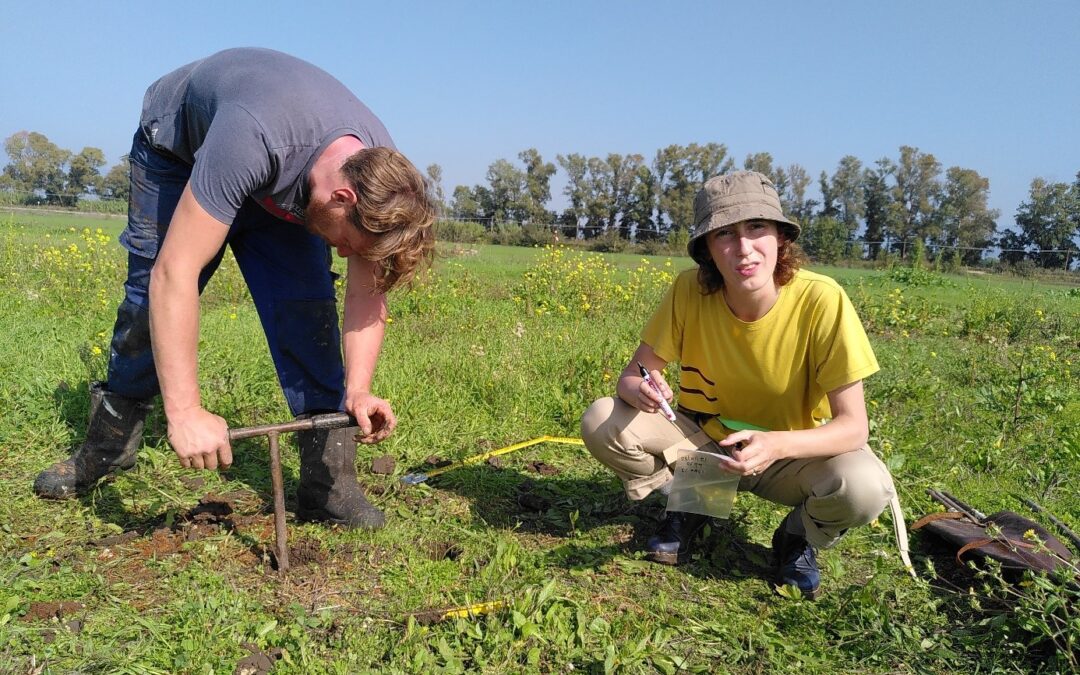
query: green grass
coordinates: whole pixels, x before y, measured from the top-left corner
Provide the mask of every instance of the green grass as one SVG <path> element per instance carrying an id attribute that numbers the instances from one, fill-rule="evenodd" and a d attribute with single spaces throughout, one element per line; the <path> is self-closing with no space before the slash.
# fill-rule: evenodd
<path id="1" fill-rule="evenodd" d="M 290 542 L 307 551 L 287 581 L 274 575 L 266 552 L 273 542 L 265 442 L 244 441 L 228 474 L 183 471 L 168 448 L 161 410 L 152 413 L 137 468 L 107 481 L 83 499 L 61 503 L 36 500 L 30 488 L 38 471 L 65 456 L 85 433 L 89 381 L 104 377 L 107 344 L 122 286 L 124 253 L 114 240 L 123 221 L 102 221 L 104 244 L 95 232 L 97 219 L 16 214 L 0 220 L 0 407 L 0 671 L 24 672 L 45 663 L 47 672 L 232 672 L 248 649 L 281 650 L 275 672 L 604 672 L 902 672 L 1063 671 L 1076 667 L 1076 596 L 1058 587 L 1016 600 L 1015 589 L 959 568 L 917 533 L 912 539 L 919 580 L 909 578 L 898 564 L 888 514 L 822 554 L 826 595 L 815 603 L 778 597 L 769 582 L 769 537 L 785 511 L 751 496 L 739 497 L 731 520 L 716 524 L 691 564 L 671 569 L 642 561 L 639 551 L 661 512 L 660 503 L 629 504 L 615 479 L 577 446 L 541 444 L 504 457 L 501 469 L 484 464 L 449 473 L 422 486 L 404 487 L 398 480 L 434 455 L 451 461 L 546 434 L 577 436 L 577 417 L 594 398 L 608 395 L 669 275 L 691 261 L 643 257 L 450 244 L 433 277 L 414 290 L 391 296 L 391 322 L 375 384 L 399 416 L 399 430 L 378 448 L 362 448 L 358 471 L 390 523 L 376 533 L 356 533 L 290 522 Z M 1080 501 L 1074 483 L 1080 469 L 1079 304 L 1074 289 L 1000 279 L 813 267 L 841 280 L 864 318 L 883 370 L 866 382 L 874 447 L 892 469 L 909 519 L 937 509 L 923 492 L 941 486 L 988 512 L 1021 507 L 1010 494 L 1025 493 L 1080 530 Z M 200 368 L 204 403 L 235 426 L 284 421 L 288 417 L 257 319 L 234 263 L 228 258 L 203 298 Z M 233 528 L 192 529 L 183 516 L 209 493 L 229 496 Z M 499 600 L 505 607 L 487 615 L 425 624 L 426 611 Z M 294 494 L 299 471 L 294 445 L 284 444 L 287 494 Z M 370 473 L 371 458 L 386 454 L 397 460 L 393 476 Z M 59 619 L 44 616 L 44 602 L 79 602 Z M 529 470 L 539 460 L 560 470 L 549 477 Z"/>
<path id="2" fill-rule="evenodd" d="M 100 229 L 115 240 L 126 224 L 126 219 L 114 215 L 82 214 L 63 214 L 54 212 L 25 209 L 14 210 L 0 206 L 0 221 L 6 221 L 10 224 L 17 223 L 19 227 L 6 230 L 8 244 L 38 244 L 43 246 L 87 228 L 93 231 Z"/>

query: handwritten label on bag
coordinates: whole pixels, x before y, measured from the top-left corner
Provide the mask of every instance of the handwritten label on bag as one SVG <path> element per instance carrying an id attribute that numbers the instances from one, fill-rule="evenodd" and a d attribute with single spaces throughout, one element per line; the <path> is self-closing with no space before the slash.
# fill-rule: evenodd
<path id="1" fill-rule="evenodd" d="M 737 490 L 740 475 L 727 473 L 721 469 L 721 461 L 715 453 L 684 449 L 679 451 L 677 463 L 674 468 L 674 477 L 667 505 L 667 510 L 701 514 L 723 519 L 729 518 Z"/>

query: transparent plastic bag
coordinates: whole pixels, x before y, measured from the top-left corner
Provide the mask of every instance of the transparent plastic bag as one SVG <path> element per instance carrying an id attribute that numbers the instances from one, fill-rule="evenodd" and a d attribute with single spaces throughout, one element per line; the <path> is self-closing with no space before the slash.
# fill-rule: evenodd
<path id="1" fill-rule="evenodd" d="M 678 454 L 671 491 L 667 503 L 667 510 L 699 514 L 727 520 L 730 514 L 738 487 L 740 476 L 726 472 L 721 468 L 722 461 L 716 453 L 697 450 L 681 449 Z"/>

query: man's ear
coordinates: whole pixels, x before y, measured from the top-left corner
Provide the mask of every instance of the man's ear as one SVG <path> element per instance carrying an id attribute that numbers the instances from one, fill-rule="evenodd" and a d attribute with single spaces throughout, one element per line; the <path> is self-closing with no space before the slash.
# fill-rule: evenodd
<path id="1" fill-rule="evenodd" d="M 358 203 L 358 197 L 355 191 L 350 187 L 341 187 L 332 191 L 330 196 L 330 200 L 337 204 L 353 207 Z"/>

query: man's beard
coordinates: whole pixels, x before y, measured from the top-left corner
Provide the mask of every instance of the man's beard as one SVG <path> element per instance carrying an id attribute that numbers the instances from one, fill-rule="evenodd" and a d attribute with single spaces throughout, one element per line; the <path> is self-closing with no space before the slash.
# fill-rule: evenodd
<path id="1" fill-rule="evenodd" d="M 322 236 L 322 233 L 326 231 L 327 227 L 332 221 L 332 210 L 327 204 L 311 200 L 308 204 L 304 212 L 304 227 L 311 233 L 317 236 Z"/>

